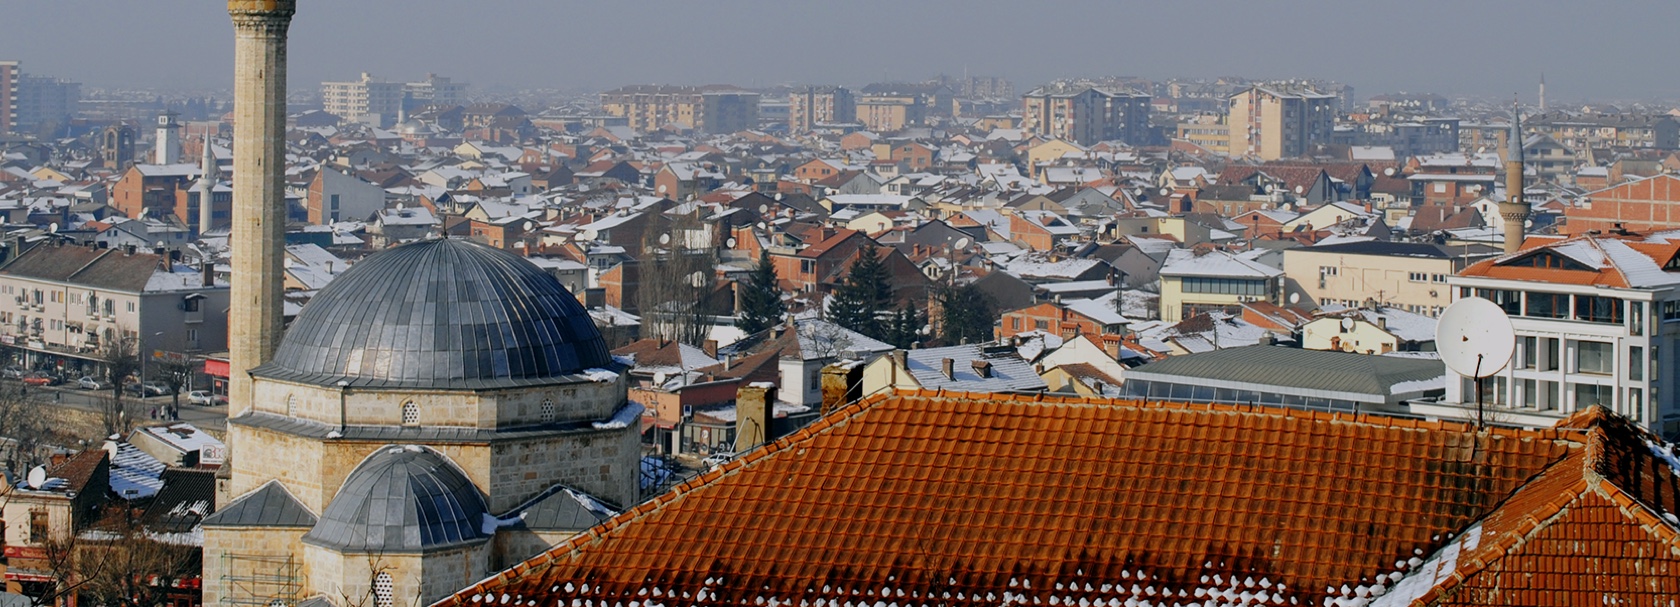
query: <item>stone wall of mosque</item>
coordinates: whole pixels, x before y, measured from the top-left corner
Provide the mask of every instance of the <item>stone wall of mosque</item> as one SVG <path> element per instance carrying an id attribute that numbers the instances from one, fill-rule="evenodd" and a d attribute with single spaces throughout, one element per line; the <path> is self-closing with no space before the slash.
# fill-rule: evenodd
<path id="1" fill-rule="evenodd" d="M 308 528 L 266 527 L 229 528 L 225 527 L 205 527 L 204 532 L 203 557 L 203 604 L 220 606 L 247 605 L 258 602 L 266 604 L 278 599 L 293 606 L 307 595 L 305 585 L 309 573 L 300 538 L 307 532 Z"/>

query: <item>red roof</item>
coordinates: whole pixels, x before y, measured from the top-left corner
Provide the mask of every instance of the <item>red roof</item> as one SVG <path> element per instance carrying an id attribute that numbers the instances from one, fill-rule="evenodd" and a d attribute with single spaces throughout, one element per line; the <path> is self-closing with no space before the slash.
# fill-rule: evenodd
<path id="1" fill-rule="evenodd" d="M 1671 512 L 1680 498 L 1674 473 L 1644 445 L 1649 436 L 1596 408 L 1553 430 L 1474 429 L 1461 424 L 1268 408 L 916 391 L 871 397 L 684 484 L 443 602 L 439 605 L 696 604 L 720 605 L 1125 604 L 1129 598 L 1160 604 L 1199 602 L 1209 592 L 1268 596 L 1254 604 L 1313 604 L 1396 573 L 1417 572 L 1386 587 L 1431 595 L 1442 602 L 1537 604 L 1521 592 L 1544 592 L 1552 604 L 1597 604 L 1602 592 L 1642 604 L 1680 592 L 1680 546 Z M 1456 554 L 1456 567 L 1408 565 L 1409 558 Z"/>

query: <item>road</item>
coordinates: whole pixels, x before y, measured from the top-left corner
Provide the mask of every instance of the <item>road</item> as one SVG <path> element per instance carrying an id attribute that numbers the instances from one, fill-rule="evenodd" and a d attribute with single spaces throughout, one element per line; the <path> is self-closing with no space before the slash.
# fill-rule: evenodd
<path id="1" fill-rule="evenodd" d="M 45 405 L 67 407 L 85 411 L 98 412 L 103 410 L 104 403 L 110 396 L 109 390 L 91 391 L 63 385 L 48 387 L 28 387 L 28 400 Z M 208 407 L 189 404 L 184 393 L 180 400 L 179 421 L 189 423 L 219 435 L 226 430 L 227 405 Z M 156 425 L 170 422 L 161 417 L 162 410 L 172 403 L 171 397 L 165 396 L 141 398 L 124 395 L 125 408 L 135 417 L 137 425 Z M 156 419 L 151 418 L 150 413 L 155 407 L 161 416 Z"/>

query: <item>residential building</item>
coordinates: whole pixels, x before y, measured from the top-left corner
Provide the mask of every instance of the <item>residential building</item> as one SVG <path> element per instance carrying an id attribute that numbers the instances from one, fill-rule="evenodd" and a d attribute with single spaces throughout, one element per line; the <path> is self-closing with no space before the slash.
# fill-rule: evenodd
<path id="1" fill-rule="evenodd" d="M 633 85 L 601 93 L 600 102 L 603 112 L 611 116 L 626 118 L 631 129 L 646 132 L 670 126 L 707 133 L 722 134 L 757 128 L 759 95 L 730 85 L 684 86 L 654 85 Z"/>
<path id="2" fill-rule="evenodd" d="M 48 136 L 62 128 L 78 115 L 81 84 L 51 77 L 23 74 L 16 82 L 16 114 L 14 132 Z"/>
<path id="3" fill-rule="evenodd" d="M 1194 117 L 1190 121 L 1178 123 L 1174 135 L 1175 139 L 1186 141 L 1210 152 L 1221 153 L 1229 153 L 1231 138 L 1230 125 L 1226 123 L 1224 115 L 1203 115 Z"/>
<path id="4" fill-rule="evenodd" d="M 1316 91 L 1309 86 L 1253 86 L 1230 97 L 1228 119 L 1230 138 L 1229 150 L 1231 154 L 1252 156 L 1267 160 L 1306 156 L 1316 145 L 1329 143 L 1334 125 L 1337 96 Z"/>
<path id="5" fill-rule="evenodd" d="M 1430 352 L 1435 350 L 1437 322 L 1434 318 L 1391 307 L 1368 305 L 1320 315 L 1300 327 L 1301 347 L 1305 349 L 1349 352 L 1365 354 L 1387 354 L 1391 352 Z"/>
<path id="6" fill-rule="evenodd" d="M 467 83 L 453 81 L 449 78 L 428 73 L 424 80 L 403 84 L 403 108 L 410 112 L 428 107 L 437 107 L 444 108 L 465 105 L 467 101 L 466 93 Z"/>
<path id="7" fill-rule="evenodd" d="M 866 128 L 877 133 L 888 133 L 898 131 L 910 126 L 921 126 L 932 118 L 950 116 L 953 110 L 954 93 L 949 87 L 936 83 L 874 83 L 864 87 L 856 97 L 856 120 Z"/>
<path id="8" fill-rule="evenodd" d="M 1063 139 L 1090 146 L 1101 141 L 1117 140 L 1133 145 L 1150 144 L 1149 123 L 1151 97 L 1146 94 L 1088 84 L 1063 82 L 1042 86 L 1023 95 L 1023 128 L 1029 133 L 1049 138 Z"/>
<path id="9" fill-rule="evenodd" d="M 1363 241 L 1290 248 L 1283 251 L 1286 300 L 1305 306 L 1331 306 L 1358 307 L 1370 302 L 1428 316 L 1436 316 L 1453 300 L 1447 286 L 1450 277 L 1475 262 L 1498 254 L 1498 249 L 1484 245 L 1450 246 L 1432 244 L 1379 241 Z"/>
<path id="10" fill-rule="evenodd" d="M 1580 235 L 1595 231 L 1606 233 L 1621 229 L 1644 232 L 1680 229 L 1680 175 L 1664 173 L 1618 184 L 1582 195 L 1577 204 L 1566 207 L 1564 213 L 1566 218 L 1562 230 L 1569 235 Z"/>
<path id="11" fill-rule="evenodd" d="M 96 248 L 44 243 L 0 266 L 0 348 L 34 368 L 49 366 L 92 373 L 101 368 L 107 351 L 114 347 L 130 348 L 144 361 L 172 360 L 226 349 L 229 293 L 227 285 L 213 280 L 211 270 L 171 264 L 169 256 L 137 251 L 134 247 Z"/>
<path id="12" fill-rule="evenodd" d="M 940 390 L 975 393 L 1045 392 L 1049 387 L 1028 362 L 1021 358 L 1015 346 L 1008 343 L 984 343 L 896 351 L 877 359 L 863 368 L 859 394 L 867 395 L 898 390 Z"/>
<path id="13" fill-rule="evenodd" d="M 1084 336 L 1107 348 L 1115 347 L 1126 334 L 1129 321 L 1115 309 L 1115 296 L 1090 299 L 1076 299 L 1059 302 L 1046 302 L 1002 313 L 996 333 L 999 340 L 1007 340 L 1023 333 L 1041 332 L 1067 339 Z"/>
<path id="14" fill-rule="evenodd" d="M 1128 371 L 1124 388 L 1127 397 L 1158 401 L 1173 401 L 1290 408 L 1343 413 L 1405 413 L 1407 399 L 1440 396 L 1446 381 L 1443 365 L 1439 360 L 1389 357 L 1268 345 L 1255 345 L 1172 356 Z"/>
<path id="15" fill-rule="evenodd" d="M 335 168 L 323 166 L 309 183 L 305 200 L 309 223 L 322 225 L 344 221 L 367 221 L 385 207 L 385 191 L 376 185 L 339 171 Z"/>
<path id="16" fill-rule="evenodd" d="M 61 582 L 64 570 L 76 565 L 67 563 L 68 557 L 60 551 L 69 539 L 88 530 L 98 519 L 111 491 L 110 458 L 105 449 L 88 449 L 67 457 L 59 457 L 45 469 L 46 482 L 38 487 L 29 485 L 26 479 L 8 474 L 0 483 L 8 498 L 0 505 L 0 514 L 8 524 L 0 532 L 8 562 L 4 570 L 6 584 L 22 594 L 31 597 L 56 597 L 59 591 L 51 586 Z M 86 551 L 86 544 L 77 546 Z"/>
<path id="17" fill-rule="evenodd" d="M 362 122 L 381 127 L 392 126 L 403 108 L 404 84 L 375 79 L 371 74 L 363 72 L 357 81 L 322 82 L 321 93 L 324 110 L 347 121 Z"/>
<path id="18" fill-rule="evenodd" d="M 190 190 L 194 181 L 203 175 L 201 166 L 192 162 L 166 165 L 148 164 L 134 164 L 127 167 L 111 190 L 111 205 L 130 218 L 174 216 L 181 196 Z"/>
<path id="19" fill-rule="evenodd" d="M 17 127 L 19 95 L 18 86 L 22 75 L 19 61 L 14 60 L 0 61 L 0 134 L 14 133 Z"/>
<path id="20" fill-rule="evenodd" d="M 1577 160 L 1584 160 L 1593 148 L 1650 148 L 1668 150 L 1680 148 L 1680 120 L 1673 116 L 1662 114 L 1595 114 L 1577 115 L 1561 112 L 1551 112 L 1528 117 L 1526 125 L 1530 131 L 1544 134 L 1574 151 Z"/>
<path id="21" fill-rule="evenodd" d="M 1235 311 L 1239 304 L 1252 301 L 1264 301 L 1281 305 L 1284 271 L 1252 260 L 1254 252 L 1240 254 L 1208 249 L 1175 249 L 1170 252 L 1160 270 L 1160 319 L 1168 323 L 1175 323 L 1200 313 L 1211 311 Z"/>
<path id="22" fill-rule="evenodd" d="M 1680 242 L 1657 237 L 1647 240 L 1584 236 L 1566 239 L 1530 238 L 1522 253 L 1488 260 L 1470 266 L 1448 281 L 1455 300 L 1477 296 L 1494 302 L 1509 314 L 1517 339 L 1514 358 L 1497 374 L 1482 381 L 1482 399 L 1496 422 L 1541 427 L 1601 404 L 1639 426 L 1668 435 L 1680 431 L 1680 407 L 1671 387 L 1680 379 L 1680 356 L 1680 294 Z M 1413 411 L 1430 416 L 1476 419 L 1477 400 L 1474 380 L 1454 375 L 1448 383 L 1445 398 L 1439 403 L 1418 403 Z"/>
<path id="23" fill-rule="evenodd" d="M 810 132 L 817 124 L 833 124 L 854 123 L 857 118 L 856 102 L 850 90 L 836 86 L 808 86 L 796 89 L 790 93 L 788 123 L 790 133 L 799 134 Z"/>

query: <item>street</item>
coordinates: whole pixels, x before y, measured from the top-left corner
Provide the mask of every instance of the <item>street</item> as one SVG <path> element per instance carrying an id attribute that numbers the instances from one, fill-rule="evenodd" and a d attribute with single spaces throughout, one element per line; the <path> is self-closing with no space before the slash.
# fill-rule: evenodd
<path id="1" fill-rule="evenodd" d="M 46 387 L 28 387 L 27 397 L 30 401 L 46 405 L 67 407 L 90 412 L 99 412 L 110 395 L 110 390 L 89 391 L 66 385 Z M 179 421 L 189 423 L 219 435 L 226 430 L 227 405 L 208 407 L 189 404 L 184 393 L 180 398 Z M 170 422 L 162 417 L 163 411 L 172 401 L 170 396 L 161 396 L 142 398 L 125 395 L 123 402 L 130 415 L 134 418 L 136 426 L 156 425 Z M 159 416 L 153 420 L 150 412 L 155 406 Z"/>

